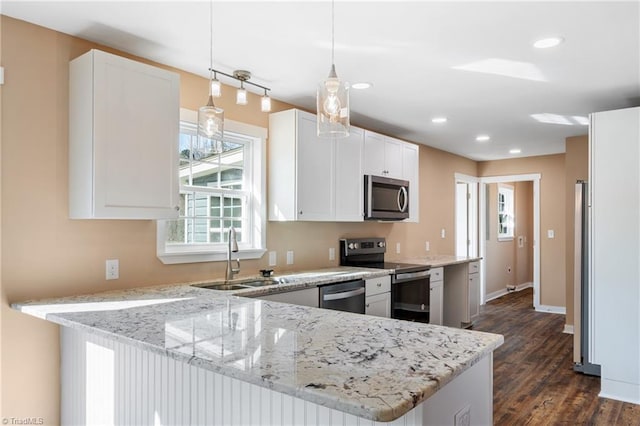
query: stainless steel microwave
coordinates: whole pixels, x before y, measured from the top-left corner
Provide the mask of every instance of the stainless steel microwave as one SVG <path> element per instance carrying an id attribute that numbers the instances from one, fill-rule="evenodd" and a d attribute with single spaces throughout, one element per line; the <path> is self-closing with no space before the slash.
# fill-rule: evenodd
<path id="1" fill-rule="evenodd" d="M 405 180 L 394 179 L 385 177 L 370 175 L 364 175 L 364 194 L 365 220 L 403 220 L 409 217 L 409 182 Z"/>

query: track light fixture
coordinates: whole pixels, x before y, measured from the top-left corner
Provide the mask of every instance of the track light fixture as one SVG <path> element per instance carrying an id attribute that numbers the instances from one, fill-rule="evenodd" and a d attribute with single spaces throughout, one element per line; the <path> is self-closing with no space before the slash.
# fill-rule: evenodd
<path id="1" fill-rule="evenodd" d="M 244 105 L 248 104 L 248 94 L 245 88 L 245 84 L 254 86 L 264 90 L 264 96 L 261 97 L 261 112 L 271 112 L 271 99 L 268 95 L 268 91 L 272 89 L 249 81 L 251 77 L 251 72 L 244 70 L 235 70 L 232 74 L 228 74 L 222 71 L 211 68 L 210 70 L 215 77 L 218 74 L 240 81 L 240 86 L 236 92 L 236 103 L 239 105 Z M 214 83 L 217 82 L 218 98 L 221 94 L 221 89 L 220 82 L 215 78 L 212 82 L 212 88 Z M 216 92 L 212 89 L 212 93 Z"/>

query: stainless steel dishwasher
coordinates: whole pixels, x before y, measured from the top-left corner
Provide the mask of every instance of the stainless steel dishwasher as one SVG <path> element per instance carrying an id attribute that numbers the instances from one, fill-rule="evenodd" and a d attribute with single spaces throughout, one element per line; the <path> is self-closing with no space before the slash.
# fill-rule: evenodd
<path id="1" fill-rule="evenodd" d="M 320 308 L 351 312 L 365 314 L 365 280 L 354 280 L 345 282 L 324 285 L 319 287 L 320 293 Z"/>

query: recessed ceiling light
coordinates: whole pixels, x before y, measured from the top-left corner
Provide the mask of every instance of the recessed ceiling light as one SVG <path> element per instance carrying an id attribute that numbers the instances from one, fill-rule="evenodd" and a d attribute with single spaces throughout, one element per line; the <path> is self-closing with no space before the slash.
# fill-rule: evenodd
<path id="1" fill-rule="evenodd" d="M 480 135 L 476 137 L 476 141 L 480 142 L 484 142 L 490 140 L 490 136 L 486 135 Z"/>
<path id="2" fill-rule="evenodd" d="M 367 82 L 357 82 L 359 83 L 355 83 L 351 84 L 351 88 L 359 90 L 362 90 L 370 88 L 372 85 L 371 83 Z"/>
<path id="3" fill-rule="evenodd" d="M 445 117 L 434 117 L 432 120 L 432 122 L 438 124 L 445 123 L 447 122 L 447 118 Z"/>
<path id="4" fill-rule="evenodd" d="M 533 46 L 536 48 L 541 49 L 549 48 L 557 46 L 563 42 L 565 40 L 561 37 L 550 37 L 548 38 L 540 39 L 534 42 Z"/>
<path id="5" fill-rule="evenodd" d="M 508 152 L 511 154 L 517 154 L 521 153 L 521 149 L 519 149 L 515 148 L 517 149 L 512 149 Z"/>

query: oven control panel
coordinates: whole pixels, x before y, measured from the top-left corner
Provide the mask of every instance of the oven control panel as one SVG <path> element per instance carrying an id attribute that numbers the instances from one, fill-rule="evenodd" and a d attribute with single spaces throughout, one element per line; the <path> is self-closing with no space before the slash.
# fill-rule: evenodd
<path id="1" fill-rule="evenodd" d="M 363 255 L 372 254 L 384 254 L 386 251 L 386 242 L 384 238 L 355 238 L 353 239 L 340 239 L 340 245 L 341 253 L 345 256 Z"/>

